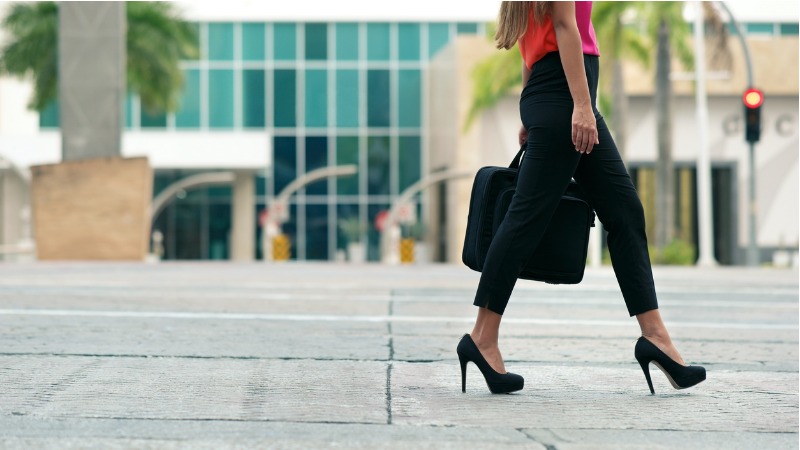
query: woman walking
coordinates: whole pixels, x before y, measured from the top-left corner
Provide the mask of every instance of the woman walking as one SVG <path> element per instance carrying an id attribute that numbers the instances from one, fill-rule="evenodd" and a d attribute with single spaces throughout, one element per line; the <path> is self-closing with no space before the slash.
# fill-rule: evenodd
<path id="1" fill-rule="evenodd" d="M 629 313 L 637 318 L 642 334 L 635 347 L 635 357 L 642 367 L 650 390 L 654 393 L 649 372 L 649 362 L 656 363 L 676 389 L 691 387 L 705 379 L 705 368 L 686 365 L 672 342 L 659 313 L 646 239 L 642 205 L 603 118 L 596 109 L 599 52 L 591 19 L 592 2 L 504 2 L 501 6 L 495 38 L 498 48 L 510 49 L 518 42 L 523 58 L 522 77 L 524 86 L 520 100 L 521 126 L 518 143 L 527 145 L 518 175 L 517 187 L 507 214 L 491 243 L 473 304 L 479 308 L 473 331 L 463 336 L 457 347 L 462 373 L 462 391 L 465 390 L 466 364 L 472 360 L 480 369 L 492 393 L 506 393 L 523 389 L 524 380 L 520 375 L 506 372 L 498 344 L 499 328 L 503 314 L 520 271 L 539 243 L 562 196 L 572 178 L 584 189 L 608 234 L 608 245 L 613 267 Z"/>

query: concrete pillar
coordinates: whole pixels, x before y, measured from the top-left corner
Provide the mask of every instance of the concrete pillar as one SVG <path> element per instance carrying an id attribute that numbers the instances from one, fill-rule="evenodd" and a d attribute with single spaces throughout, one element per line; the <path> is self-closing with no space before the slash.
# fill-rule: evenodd
<path id="1" fill-rule="evenodd" d="M 253 261 L 255 256 L 255 184 L 254 173 L 250 171 L 236 171 L 233 187 L 232 222 L 230 253 L 232 261 Z"/>
<path id="2" fill-rule="evenodd" d="M 92 158 L 120 156 L 126 74 L 126 49 L 125 44 L 126 2 L 105 1 L 101 2 L 59 2 L 59 85 L 60 123 L 62 135 L 62 153 L 64 161 Z"/>

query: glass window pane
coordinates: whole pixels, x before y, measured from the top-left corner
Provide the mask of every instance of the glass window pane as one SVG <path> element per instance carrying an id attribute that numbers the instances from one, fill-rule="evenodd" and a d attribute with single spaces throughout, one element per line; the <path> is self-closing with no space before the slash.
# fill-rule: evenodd
<path id="1" fill-rule="evenodd" d="M 199 128 L 201 120 L 200 101 L 200 70 L 196 69 L 189 69 L 184 71 L 184 84 L 178 111 L 175 114 L 176 128 Z"/>
<path id="2" fill-rule="evenodd" d="M 373 136 L 368 138 L 368 195 L 389 195 L 390 191 L 390 142 L 389 138 L 384 136 L 378 137 Z"/>
<path id="3" fill-rule="evenodd" d="M 208 259 L 217 260 L 224 260 L 228 259 L 228 239 L 231 228 L 231 205 L 228 203 L 215 203 L 209 205 L 209 219 L 208 236 L 209 240 L 208 253 Z M 229 199 L 230 193 L 227 194 Z"/>
<path id="4" fill-rule="evenodd" d="M 357 24 L 349 23 L 338 23 L 336 26 L 336 58 L 341 61 L 351 61 L 358 60 L 359 45 L 358 44 L 359 41 L 358 36 L 359 33 Z"/>
<path id="5" fill-rule="evenodd" d="M 407 23 L 398 24 L 398 53 L 399 60 L 416 61 L 420 59 L 420 28 L 419 24 Z"/>
<path id="6" fill-rule="evenodd" d="M 297 177 L 296 137 L 276 136 L 273 142 L 273 170 L 274 192 L 277 196 L 281 191 L 284 188 Z"/>
<path id="7" fill-rule="evenodd" d="M 367 26 L 367 56 L 368 60 L 379 61 L 385 61 L 389 59 L 390 53 L 390 28 L 389 24 L 383 23 L 369 23 Z"/>
<path id="8" fill-rule="evenodd" d="M 152 114 L 148 112 L 146 108 L 142 105 L 140 113 L 140 128 L 165 128 L 167 121 L 167 117 L 165 113 L 161 112 Z"/>
<path id="9" fill-rule="evenodd" d="M 308 60 L 327 60 L 327 24 L 312 24 L 310 23 L 305 25 L 305 58 Z"/>
<path id="10" fill-rule="evenodd" d="M 209 73 L 209 128 L 229 128 L 233 127 L 233 115 L 234 104 L 233 81 L 234 76 L 232 70 L 220 69 L 211 69 Z"/>
<path id="11" fill-rule="evenodd" d="M 428 40 L 429 58 L 433 58 L 439 50 L 441 50 L 449 41 L 449 24 L 445 23 L 435 23 L 433 24 L 429 24 L 429 33 Z"/>
<path id="12" fill-rule="evenodd" d="M 306 72 L 305 87 L 305 117 L 307 127 L 323 127 L 327 126 L 327 74 L 326 70 L 309 70 Z"/>
<path id="13" fill-rule="evenodd" d="M 336 76 L 336 119 L 338 127 L 359 127 L 359 75 L 357 70 L 338 70 Z"/>
<path id="14" fill-rule="evenodd" d="M 223 60 L 228 61 L 233 60 L 234 46 L 234 28 L 232 23 L 208 23 L 208 60 Z"/>
<path id="15" fill-rule="evenodd" d="M 60 109 L 58 100 L 53 100 L 50 104 L 41 111 L 39 117 L 39 124 L 40 128 L 55 128 L 59 127 L 59 109 Z"/>
<path id="16" fill-rule="evenodd" d="M 265 127 L 265 70 L 242 70 L 242 118 L 244 127 Z"/>
<path id="17" fill-rule="evenodd" d="M 476 34 L 479 26 L 475 23 L 457 23 L 457 34 Z"/>
<path id="18" fill-rule="evenodd" d="M 348 136 L 344 137 L 337 137 L 336 160 L 336 165 L 345 165 L 354 164 L 358 167 L 359 161 L 359 139 L 355 136 Z M 356 175 L 337 177 L 337 195 L 358 195 L 359 191 L 358 188 L 359 184 L 358 181 L 359 177 L 357 173 Z"/>
<path id="19" fill-rule="evenodd" d="M 338 227 L 337 240 L 337 248 L 342 249 L 346 249 L 349 243 L 354 242 L 364 242 L 364 234 L 367 230 L 367 223 L 361 223 L 359 209 L 359 204 L 346 203 L 337 205 L 337 223 Z"/>
<path id="20" fill-rule="evenodd" d="M 314 136 L 312 137 L 307 137 L 305 142 L 306 146 L 305 151 L 305 172 L 307 173 L 313 170 L 328 166 L 328 140 L 327 136 Z M 307 195 L 327 195 L 328 191 L 327 187 L 328 185 L 327 178 L 308 185 L 305 190 Z"/>
<path id="21" fill-rule="evenodd" d="M 274 126 L 279 127 L 294 127 L 296 123 L 296 107 L 295 103 L 296 97 L 296 72 L 293 70 L 274 70 Z"/>
<path id="22" fill-rule="evenodd" d="M 311 204 L 306 206 L 306 260 L 328 260 L 328 244 L 329 240 L 328 231 L 328 205 L 315 205 Z"/>
<path id="23" fill-rule="evenodd" d="M 390 95 L 389 70 L 368 70 L 367 100 L 368 106 L 368 126 L 373 127 L 388 127 L 390 122 Z"/>
<path id="24" fill-rule="evenodd" d="M 242 58 L 246 61 L 263 61 L 265 58 L 265 25 L 262 23 L 242 23 Z"/>
<path id="25" fill-rule="evenodd" d="M 798 23 L 785 23 L 780 25 L 780 35 L 792 35 L 797 36 L 799 32 L 799 28 L 800 28 Z"/>
<path id="26" fill-rule="evenodd" d="M 421 153 L 420 138 L 417 136 L 401 136 L 399 139 L 399 153 L 398 157 L 399 163 L 399 191 L 401 192 L 419 180 L 421 175 Z"/>
<path id="27" fill-rule="evenodd" d="M 419 70 L 400 70 L 398 73 L 398 80 L 399 90 L 398 101 L 399 105 L 398 124 L 399 127 L 419 127 L 421 122 L 421 112 L 420 108 L 421 90 L 421 76 Z"/>
<path id="28" fill-rule="evenodd" d="M 296 37 L 295 24 L 291 23 L 276 23 L 273 27 L 274 60 L 294 60 L 296 56 Z"/>
<path id="29" fill-rule="evenodd" d="M 130 129 L 133 125 L 132 121 L 133 117 L 133 94 L 129 92 L 125 96 L 124 116 L 124 120 L 125 128 Z"/>

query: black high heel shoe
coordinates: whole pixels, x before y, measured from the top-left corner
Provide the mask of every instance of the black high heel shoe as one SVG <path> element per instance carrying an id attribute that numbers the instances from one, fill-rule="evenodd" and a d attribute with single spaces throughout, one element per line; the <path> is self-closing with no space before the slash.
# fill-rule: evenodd
<path id="1" fill-rule="evenodd" d="M 635 357 L 642 368 L 652 395 L 655 393 L 651 379 L 649 369 L 649 363 L 652 362 L 664 373 L 669 381 L 675 389 L 685 389 L 693 386 L 705 380 L 706 376 L 705 368 L 701 366 L 685 366 L 678 364 L 651 342 L 643 336 L 639 338 L 635 347 Z"/>
<path id="2" fill-rule="evenodd" d="M 488 363 L 480 352 L 477 346 L 471 338 L 469 334 L 465 334 L 460 341 L 457 347 L 457 351 L 461 367 L 462 383 L 462 392 L 465 392 L 466 380 L 466 366 L 469 361 L 474 362 L 483 375 L 490 391 L 495 394 L 508 393 L 523 389 L 524 381 L 522 376 L 511 373 L 501 374 L 495 371 Z"/>

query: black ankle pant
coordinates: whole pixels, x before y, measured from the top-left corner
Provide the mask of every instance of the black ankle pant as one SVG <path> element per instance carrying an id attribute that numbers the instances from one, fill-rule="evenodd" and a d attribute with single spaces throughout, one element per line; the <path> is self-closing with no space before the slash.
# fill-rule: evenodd
<path id="1" fill-rule="evenodd" d="M 573 103 L 559 54 L 553 51 L 534 64 L 532 74 L 521 94 L 520 107 L 522 122 L 528 131 L 527 148 L 521 164 L 517 187 L 507 214 L 491 244 L 484 265 L 474 304 L 502 315 L 520 272 L 539 243 L 562 195 L 573 177 L 589 197 L 600 221 L 608 232 L 608 245 L 614 270 L 630 316 L 658 308 L 647 245 L 643 208 L 603 118 L 595 108 L 599 65 L 597 56 L 584 55 L 584 64 L 600 141 L 588 155 L 577 153 L 571 139 Z"/>

